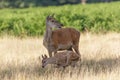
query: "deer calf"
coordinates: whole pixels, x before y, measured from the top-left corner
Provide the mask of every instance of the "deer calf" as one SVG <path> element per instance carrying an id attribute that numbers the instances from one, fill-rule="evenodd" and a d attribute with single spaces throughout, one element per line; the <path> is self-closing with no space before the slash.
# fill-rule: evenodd
<path id="1" fill-rule="evenodd" d="M 46 65 L 51 64 L 56 64 L 57 67 L 61 67 L 65 68 L 65 67 L 70 65 L 74 67 L 79 60 L 80 56 L 79 58 L 79 55 L 72 51 L 62 51 L 64 52 L 59 52 L 54 55 L 54 57 L 49 57 L 48 59 L 47 55 L 43 55 L 45 56 L 42 55 L 42 68 L 44 68 Z"/>

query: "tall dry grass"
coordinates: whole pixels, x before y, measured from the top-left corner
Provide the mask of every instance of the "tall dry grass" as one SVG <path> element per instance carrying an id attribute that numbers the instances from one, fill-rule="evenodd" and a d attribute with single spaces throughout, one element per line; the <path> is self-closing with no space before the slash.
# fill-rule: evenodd
<path id="1" fill-rule="evenodd" d="M 0 80 L 120 80 L 120 34 L 118 33 L 111 33 L 103 35 L 102 35 L 82 34 L 81 37 L 79 47 L 80 45 L 80 50 L 82 58 L 82 62 L 75 68 L 68 67 L 67 69 L 63 71 L 62 69 L 57 69 L 50 66 L 49 65 L 44 69 L 41 68 L 41 63 L 38 59 L 38 57 L 42 54 L 48 54 L 47 51 L 42 44 L 42 38 L 31 38 L 21 39 L 13 37 L 6 37 L 0 38 Z"/>

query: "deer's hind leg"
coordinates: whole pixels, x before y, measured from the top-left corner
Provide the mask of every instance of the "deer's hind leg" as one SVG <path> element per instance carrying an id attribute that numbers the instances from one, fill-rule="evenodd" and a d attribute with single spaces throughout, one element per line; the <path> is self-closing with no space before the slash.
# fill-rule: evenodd
<path id="1" fill-rule="evenodd" d="M 80 55 L 79 48 L 79 42 L 74 42 L 73 48 L 78 55 Z"/>
<path id="2" fill-rule="evenodd" d="M 79 51 L 79 42 L 78 42 L 74 44 L 73 47 L 73 48 L 77 54 L 80 58 L 79 59 L 81 62 L 81 55 Z"/>

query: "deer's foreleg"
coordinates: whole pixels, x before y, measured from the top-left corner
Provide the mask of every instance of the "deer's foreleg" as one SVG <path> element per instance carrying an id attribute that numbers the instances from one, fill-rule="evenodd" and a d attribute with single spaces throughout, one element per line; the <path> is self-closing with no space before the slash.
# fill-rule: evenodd
<path id="1" fill-rule="evenodd" d="M 52 51 L 48 51 L 49 57 L 52 57 Z"/>
<path id="2" fill-rule="evenodd" d="M 52 57 L 52 50 L 50 46 L 48 46 L 48 51 L 49 57 Z"/>
<path id="3" fill-rule="evenodd" d="M 54 52 L 54 48 L 52 44 L 50 44 L 49 43 L 48 48 L 49 57 L 52 57 L 52 52 Z"/>

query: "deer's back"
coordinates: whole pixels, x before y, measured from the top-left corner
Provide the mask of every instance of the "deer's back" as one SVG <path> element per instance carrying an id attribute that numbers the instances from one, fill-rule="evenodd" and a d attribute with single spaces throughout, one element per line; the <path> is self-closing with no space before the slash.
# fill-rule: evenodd
<path id="1" fill-rule="evenodd" d="M 64 52 L 59 52 L 54 55 L 58 60 L 60 62 L 66 62 L 67 57 L 70 56 L 70 61 L 78 61 L 79 60 L 79 56 L 75 53 L 72 51 L 62 51 Z"/>

